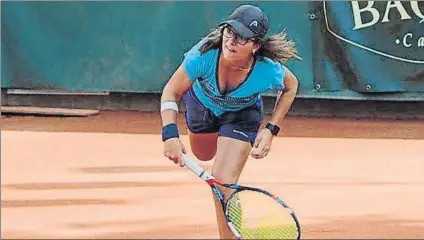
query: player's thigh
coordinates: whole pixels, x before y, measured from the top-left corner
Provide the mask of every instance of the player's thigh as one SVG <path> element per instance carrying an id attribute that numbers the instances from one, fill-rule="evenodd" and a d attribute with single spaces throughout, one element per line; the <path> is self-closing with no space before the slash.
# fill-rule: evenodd
<path id="1" fill-rule="evenodd" d="M 191 89 L 185 93 L 183 97 L 184 103 L 186 107 L 185 117 L 189 135 L 191 149 L 194 155 L 200 160 L 206 161 L 211 159 L 215 156 L 217 145 L 218 128 L 216 125 L 215 119 L 212 113 L 207 109 L 203 106 L 197 98 L 194 92 Z"/>
<path id="2" fill-rule="evenodd" d="M 235 183 L 237 182 L 248 157 L 252 146 L 257 136 L 259 128 L 263 119 L 263 115 L 262 108 L 252 107 L 253 108 L 246 109 L 234 114 L 230 114 L 227 116 L 222 118 L 217 147 L 217 152 L 213 172 L 216 177 L 228 182 Z"/>
<path id="3" fill-rule="evenodd" d="M 217 143 L 217 151 L 215 161 L 213 166 L 212 173 L 217 178 L 229 183 L 237 183 L 241 173 L 249 156 L 250 151 L 252 146 L 250 141 L 242 140 L 241 139 L 226 135 L 219 135 Z"/>
<path id="4" fill-rule="evenodd" d="M 218 133 L 194 133 L 189 130 L 188 130 L 191 149 L 193 153 L 199 160 L 206 161 L 210 160 L 215 156 L 217 149 L 217 141 Z"/>
<path id="5" fill-rule="evenodd" d="M 217 143 L 217 151 L 215 161 L 212 168 L 212 175 L 221 180 L 225 182 L 234 184 L 238 183 L 239 178 L 249 156 L 252 144 L 249 140 L 243 139 L 238 138 L 233 135 L 228 135 L 220 133 Z M 217 187 L 223 192 L 224 197 L 228 197 L 232 192 L 230 189 Z"/>

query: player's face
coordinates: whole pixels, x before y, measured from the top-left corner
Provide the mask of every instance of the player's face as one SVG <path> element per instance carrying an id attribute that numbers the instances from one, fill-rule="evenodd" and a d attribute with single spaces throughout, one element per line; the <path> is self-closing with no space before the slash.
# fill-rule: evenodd
<path id="1" fill-rule="evenodd" d="M 242 60 L 251 57 L 253 52 L 257 50 L 259 46 L 254 41 L 254 39 L 244 38 L 240 36 L 236 33 L 234 29 L 228 26 L 223 29 L 223 38 L 222 49 L 223 55 L 226 59 L 235 61 L 238 60 Z"/>

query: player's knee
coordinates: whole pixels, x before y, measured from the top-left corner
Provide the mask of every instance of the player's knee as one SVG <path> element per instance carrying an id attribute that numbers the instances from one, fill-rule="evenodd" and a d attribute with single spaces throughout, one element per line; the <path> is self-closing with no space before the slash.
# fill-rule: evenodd
<path id="1" fill-rule="evenodd" d="M 211 151 L 201 151 L 197 150 L 197 151 L 193 149 L 193 153 L 196 157 L 198 159 L 202 161 L 208 161 L 213 159 L 215 155 L 215 152 Z"/>
<path id="2" fill-rule="evenodd" d="M 196 134 L 191 133 L 189 134 L 190 138 L 190 143 L 191 149 L 196 158 L 203 161 L 208 161 L 214 158 L 216 154 L 217 148 L 217 138 L 218 134 L 217 133 L 211 134 L 210 133 L 204 134 L 200 133 Z"/>
<path id="3" fill-rule="evenodd" d="M 212 136 L 208 138 L 206 138 L 206 137 L 202 139 L 196 138 L 198 139 L 191 139 L 191 148 L 193 153 L 196 157 L 198 159 L 202 161 L 207 161 L 211 160 L 215 157 L 217 150 L 216 140 L 217 139 Z"/>

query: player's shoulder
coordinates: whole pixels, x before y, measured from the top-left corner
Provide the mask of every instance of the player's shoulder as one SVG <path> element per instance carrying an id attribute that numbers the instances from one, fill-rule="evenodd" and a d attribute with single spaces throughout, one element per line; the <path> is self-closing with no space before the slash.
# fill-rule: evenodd
<path id="1" fill-rule="evenodd" d="M 283 64 L 273 60 L 272 59 L 267 57 L 263 57 L 263 58 L 257 60 L 256 66 L 259 72 L 262 74 L 270 76 L 274 76 L 283 78 L 284 77 L 286 68 L 285 67 Z"/>
<path id="2" fill-rule="evenodd" d="M 190 79 L 193 81 L 201 77 L 204 78 L 209 78 L 213 73 L 214 66 L 216 65 L 217 54 L 214 50 L 210 50 L 204 53 L 201 52 L 202 47 L 206 42 L 209 38 L 203 38 L 187 51 L 184 55 L 183 65 Z"/>

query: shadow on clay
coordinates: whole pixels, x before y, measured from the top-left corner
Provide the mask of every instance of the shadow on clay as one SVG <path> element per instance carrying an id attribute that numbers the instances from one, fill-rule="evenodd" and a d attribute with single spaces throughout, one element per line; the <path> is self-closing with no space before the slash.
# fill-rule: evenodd
<path id="1" fill-rule="evenodd" d="M 87 229 L 108 228 L 112 228 L 130 226 L 139 226 L 141 227 L 149 225 L 155 226 L 159 226 L 167 223 L 168 224 L 173 222 L 168 219 L 169 218 L 156 218 L 156 217 L 152 219 L 132 220 L 110 221 L 87 222 L 79 223 L 69 223 L 65 225 L 65 227 L 73 229 Z"/>
<path id="2" fill-rule="evenodd" d="M 172 165 L 173 166 L 121 166 L 99 167 L 92 167 L 80 168 L 76 169 L 76 171 L 86 173 L 91 173 L 95 174 L 100 173 L 136 173 L 157 172 L 177 171 L 181 171 L 182 169 L 176 166 Z"/>
<path id="3" fill-rule="evenodd" d="M 1 188 L 6 188 L 18 190 L 58 190 L 81 189 L 91 189 L 114 188 L 128 188 L 151 187 L 162 187 L 171 186 L 194 185 L 198 185 L 199 183 L 188 182 L 180 181 L 173 181 L 175 182 L 167 181 L 160 182 L 156 181 L 145 181 L 141 182 L 135 181 L 111 181 L 107 182 L 72 182 L 40 183 L 30 183 L 8 184 L 3 184 Z"/>
<path id="4" fill-rule="evenodd" d="M 1 188 L 5 188 L 17 190 L 59 190 L 82 189 L 96 189 L 119 188 L 133 188 L 154 187 L 185 186 L 202 184 L 202 181 L 109 181 L 105 182 L 63 182 L 41 183 L 29 183 L 7 184 L 3 184 Z M 376 186 L 399 185 L 403 186 L 414 185 L 424 186 L 424 182 L 391 182 L 345 181 L 326 181 L 324 182 L 298 181 L 296 182 L 245 182 L 240 184 L 244 185 L 248 185 L 252 186 L 259 185 L 263 187 L 270 185 L 293 186 L 359 186 Z"/>
<path id="5" fill-rule="evenodd" d="M 50 200 L 44 199 L 40 199 L 38 200 L 1 200 L 1 208 L 11 208 L 34 207 L 47 207 L 64 206 L 87 205 L 123 205 L 129 203 L 125 200 L 113 199 L 48 199 Z"/>

